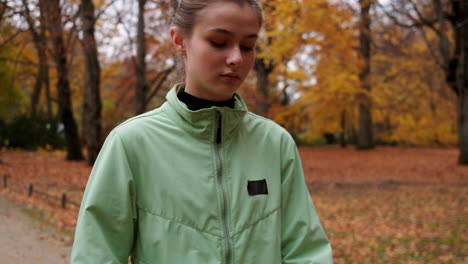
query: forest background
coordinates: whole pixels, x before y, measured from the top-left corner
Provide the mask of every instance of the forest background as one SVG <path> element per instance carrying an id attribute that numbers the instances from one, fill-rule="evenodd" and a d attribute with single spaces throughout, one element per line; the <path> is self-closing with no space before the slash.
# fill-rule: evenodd
<path id="1" fill-rule="evenodd" d="M 250 110 L 274 120 L 292 133 L 300 144 L 334 143 L 355 144 L 358 149 L 374 148 L 375 144 L 415 146 L 459 147 L 458 163 L 468 165 L 468 159 L 467 2 L 459 0 L 444 0 L 340 1 L 336 0 L 292 1 L 269 0 L 264 2 L 266 23 L 259 42 L 254 70 L 241 90 Z M 177 61 L 168 34 L 171 10 L 167 1 L 145 0 L 132 1 L 114 0 L 87 1 L 1 0 L 0 5 L 0 135 L 3 148 L 46 148 L 66 147 L 68 160 L 79 160 L 87 157 L 89 164 L 93 163 L 105 137 L 113 127 L 129 117 L 157 107 L 163 103 L 165 94 L 180 78 Z M 81 146 L 86 146 L 86 156 Z"/>

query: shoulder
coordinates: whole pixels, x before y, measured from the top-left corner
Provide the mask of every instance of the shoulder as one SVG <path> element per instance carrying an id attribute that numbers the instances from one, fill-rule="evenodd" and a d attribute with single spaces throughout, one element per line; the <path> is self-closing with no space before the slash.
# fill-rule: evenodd
<path id="1" fill-rule="evenodd" d="M 166 109 L 164 104 L 160 107 L 142 114 L 138 115 L 127 120 L 118 125 L 113 129 L 111 133 L 118 134 L 121 138 L 125 138 L 131 135 L 141 133 L 148 129 L 157 127 L 156 123 L 164 122 L 167 118 L 165 113 Z"/>
<path id="2" fill-rule="evenodd" d="M 114 128 L 109 135 L 108 138 L 113 137 L 117 137 L 121 140 L 124 145 L 129 145 L 135 143 L 140 143 L 153 135 L 157 134 L 164 126 L 163 124 L 166 123 L 171 122 L 167 115 L 167 108 L 165 104 L 160 107 L 155 109 L 131 118 L 123 122 Z"/>
<path id="3" fill-rule="evenodd" d="M 286 144 L 290 146 L 293 145 L 295 146 L 295 142 L 290 133 L 283 127 L 278 124 L 272 120 L 255 114 L 250 112 L 246 113 L 246 120 L 245 125 L 249 132 L 257 134 L 262 134 L 268 137 L 271 137 L 274 141 L 279 143 L 282 145 Z"/>

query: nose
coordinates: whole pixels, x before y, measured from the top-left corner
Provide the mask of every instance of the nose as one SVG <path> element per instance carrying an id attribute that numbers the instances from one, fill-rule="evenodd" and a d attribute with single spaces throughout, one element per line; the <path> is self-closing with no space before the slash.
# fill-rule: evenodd
<path id="1" fill-rule="evenodd" d="M 230 66 L 237 66 L 241 64 L 243 60 L 242 53 L 239 47 L 237 46 L 235 46 L 230 49 L 229 50 L 226 60 L 226 63 Z"/>

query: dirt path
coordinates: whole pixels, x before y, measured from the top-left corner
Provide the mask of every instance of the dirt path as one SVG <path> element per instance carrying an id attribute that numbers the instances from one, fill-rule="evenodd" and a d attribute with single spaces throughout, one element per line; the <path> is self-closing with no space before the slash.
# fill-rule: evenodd
<path id="1" fill-rule="evenodd" d="M 21 263 L 23 264 L 68 263 L 71 249 L 70 242 L 64 242 L 71 239 L 66 239 L 56 231 L 25 213 L 26 209 L 22 206 L 4 197 L 0 196 L 0 264 L 12 264 Z"/>

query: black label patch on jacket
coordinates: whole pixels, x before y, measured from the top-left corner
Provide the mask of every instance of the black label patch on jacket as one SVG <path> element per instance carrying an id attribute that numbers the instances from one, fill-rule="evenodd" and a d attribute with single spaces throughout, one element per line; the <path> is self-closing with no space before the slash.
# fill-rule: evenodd
<path id="1" fill-rule="evenodd" d="M 249 195 L 253 196 L 254 195 L 268 194 L 267 183 L 265 179 L 261 179 L 263 180 L 253 181 L 248 181 L 247 189 L 249 194 Z"/>

